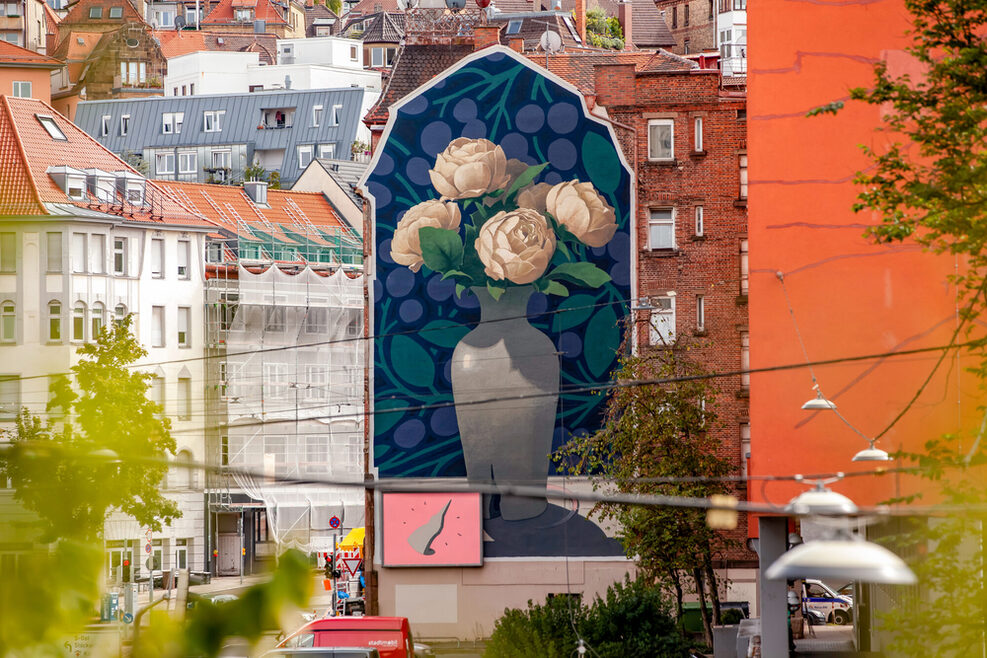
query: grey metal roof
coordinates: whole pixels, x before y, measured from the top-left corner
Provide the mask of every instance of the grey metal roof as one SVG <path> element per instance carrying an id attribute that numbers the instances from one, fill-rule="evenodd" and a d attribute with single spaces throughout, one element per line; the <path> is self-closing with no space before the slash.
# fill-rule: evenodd
<path id="1" fill-rule="evenodd" d="M 362 207 L 363 199 L 355 191 L 356 186 L 368 167 L 369 163 L 318 158 L 317 160 L 320 165 L 336 182 L 346 193 L 358 207 Z"/>
<path id="2" fill-rule="evenodd" d="M 270 91 L 239 94 L 179 96 L 89 101 L 79 103 L 74 123 L 114 153 L 140 152 L 146 149 L 159 149 L 246 145 L 249 158 L 255 150 L 284 149 L 285 153 L 280 172 L 283 181 L 290 183 L 301 174 L 296 147 L 300 145 L 335 143 L 337 153 L 348 153 L 356 135 L 365 90 L 361 86 L 333 89 Z M 264 110 L 294 108 L 293 126 L 279 129 L 258 129 Z M 163 133 L 162 114 L 184 112 L 181 134 Z M 225 110 L 221 132 L 204 132 L 204 112 Z M 313 107 L 323 105 L 322 119 L 318 128 L 312 125 Z M 120 136 L 120 117 L 130 115 L 128 135 Z M 100 134 L 103 115 L 110 117 L 110 135 Z M 338 125 L 331 125 L 332 107 L 341 106 Z"/>

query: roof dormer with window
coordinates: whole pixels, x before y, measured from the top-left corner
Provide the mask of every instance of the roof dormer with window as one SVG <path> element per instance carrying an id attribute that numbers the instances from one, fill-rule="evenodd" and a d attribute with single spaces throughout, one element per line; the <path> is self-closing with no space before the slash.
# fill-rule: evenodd
<path id="1" fill-rule="evenodd" d="M 60 189 L 65 192 L 66 196 L 72 200 L 82 200 L 85 198 L 86 186 L 86 172 L 66 165 L 57 166 L 49 167 L 46 172 Z"/>

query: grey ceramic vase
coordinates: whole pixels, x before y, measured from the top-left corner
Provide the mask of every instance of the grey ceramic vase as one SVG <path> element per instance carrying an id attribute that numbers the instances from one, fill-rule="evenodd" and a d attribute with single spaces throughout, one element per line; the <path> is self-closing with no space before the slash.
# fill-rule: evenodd
<path id="1" fill-rule="evenodd" d="M 451 366 L 452 386 L 468 481 L 480 483 L 509 483 L 546 488 L 558 398 L 560 364 L 555 345 L 549 337 L 531 325 L 526 318 L 528 301 L 533 291 L 532 286 L 510 287 L 497 301 L 482 287 L 471 288 L 480 302 L 481 322 L 456 345 Z M 500 501 L 500 514 L 506 520 L 522 520 L 539 516 L 547 507 L 546 499 L 503 495 Z M 484 515 L 488 519 L 490 496 L 485 496 Z M 495 399 L 531 396 L 527 399 Z M 472 405 L 468 402 L 490 400 Z"/>

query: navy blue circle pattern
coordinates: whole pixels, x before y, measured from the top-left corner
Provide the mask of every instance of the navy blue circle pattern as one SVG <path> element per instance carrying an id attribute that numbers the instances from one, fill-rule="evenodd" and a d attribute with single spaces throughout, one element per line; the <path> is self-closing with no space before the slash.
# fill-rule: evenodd
<path id="1" fill-rule="evenodd" d="M 366 182 L 374 201 L 376 272 L 374 287 L 374 458 L 381 477 L 453 477 L 466 475 L 450 383 L 450 362 L 454 346 L 479 321 L 479 303 L 469 291 L 457 297 L 454 283 L 423 267 L 417 274 L 391 260 L 389 247 L 396 223 L 411 206 L 439 196 L 427 175 L 437 155 L 456 137 L 486 138 L 502 146 L 507 156 L 531 165 L 549 163 L 535 182 L 555 183 L 576 178 L 591 182 L 616 211 L 618 231 L 606 248 L 581 248 L 580 260 L 590 261 L 611 275 L 612 281 L 597 289 L 572 287 L 568 298 L 534 293 L 528 304 L 529 322 L 552 338 L 563 355 L 561 390 L 553 447 L 557 448 L 574 435 L 595 431 L 602 421 L 603 397 L 589 392 L 566 391 L 608 381 L 617 361 L 621 325 L 630 299 L 630 173 L 620 160 L 608 128 L 584 115 L 580 98 L 516 57 L 497 52 L 466 63 L 401 107 Z"/>

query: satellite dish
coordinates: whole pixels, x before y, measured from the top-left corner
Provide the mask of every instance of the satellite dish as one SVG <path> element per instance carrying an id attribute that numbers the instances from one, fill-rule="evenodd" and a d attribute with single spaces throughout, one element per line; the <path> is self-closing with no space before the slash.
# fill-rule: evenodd
<path id="1" fill-rule="evenodd" d="M 177 32 L 181 30 L 186 26 L 186 19 L 182 16 L 176 16 L 174 20 L 174 26 Z"/>
<path id="2" fill-rule="evenodd" d="M 465 8 L 466 0 L 445 0 L 445 3 L 448 9 L 455 11 L 459 11 Z"/>
<path id="3" fill-rule="evenodd" d="M 540 39 L 540 45 L 543 50 L 549 53 L 554 53 L 560 51 L 562 46 L 562 40 L 559 34 L 551 30 L 546 30 L 542 35 Z"/>

